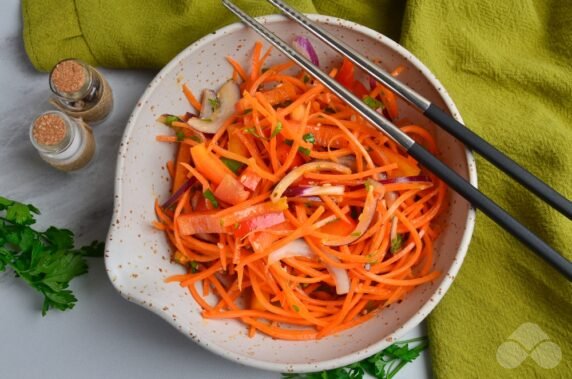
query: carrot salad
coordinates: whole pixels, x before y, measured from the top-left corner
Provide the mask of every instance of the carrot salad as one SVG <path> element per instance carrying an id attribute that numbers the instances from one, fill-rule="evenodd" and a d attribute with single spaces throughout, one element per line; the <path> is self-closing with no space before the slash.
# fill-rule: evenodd
<path id="1" fill-rule="evenodd" d="M 165 203 L 155 202 L 156 228 L 163 231 L 173 247 L 172 259 L 187 268 L 187 273 L 166 279 L 186 288 L 203 310 L 202 317 L 209 319 L 236 319 L 242 321 L 252 337 L 259 332 L 278 339 L 293 340 L 317 339 L 337 333 L 369 320 L 386 306 L 399 301 L 417 286 L 435 280 L 440 274 L 433 270 L 433 245 L 438 233 L 434 220 L 443 211 L 446 186 L 434 176 L 426 172 L 391 140 L 369 124 L 347 105 L 302 71 L 295 72 L 294 64 L 290 62 L 270 66 L 265 63 L 271 52 L 256 42 L 249 67 L 243 67 L 230 57 L 226 58 L 234 69 L 233 77 L 217 91 L 205 90 L 198 97 L 184 84 L 182 90 L 194 111 L 183 115 L 162 115 L 159 120 L 174 131 L 157 137 L 158 141 L 177 144 L 177 154 L 166 166 L 172 179 L 171 197 Z M 369 88 L 357 79 L 352 62 L 345 60 L 329 74 L 352 91 L 370 106 L 401 125 L 401 129 L 434 153 L 437 148 L 433 136 L 422 127 L 399 122 L 398 104 L 393 93 L 380 84 L 371 81 Z M 402 71 L 400 67 L 393 72 L 396 76 Z"/>

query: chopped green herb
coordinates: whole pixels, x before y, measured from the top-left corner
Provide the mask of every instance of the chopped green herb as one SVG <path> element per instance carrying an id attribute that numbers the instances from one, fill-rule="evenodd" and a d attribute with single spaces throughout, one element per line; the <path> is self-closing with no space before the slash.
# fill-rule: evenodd
<path id="1" fill-rule="evenodd" d="M 390 251 L 391 253 L 395 253 L 400 250 L 403 242 L 403 238 L 401 234 L 397 234 L 397 236 L 391 240 L 391 246 Z"/>
<path id="2" fill-rule="evenodd" d="M 198 272 L 199 265 L 198 262 L 194 261 L 192 261 L 189 263 L 191 270 L 191 272 L 194 273 Z"/>
<path id="3" fill-rule="evenodd" d="M 336 113 L 336 110 L 333 108 L 328 106 L 323 110 L 328 114 L 332 114 Z"/>
<path id="4" fill-rule="evenodd" d="M 362 233 L 358 231 L 351 233 L 351 236 L 356 237 L 362 236 L 361 235 Z"/>
<path id="5" fill-rule="evenodd" d="M 245 128 L 244 131 L 245 132 L 252 135 L 257 138 L 264 139 L 263 137 L 258 134 L 256 128 L 252 127 L 248 127 L 250 128 Z"/>
<path id="6" fill-rule="evenodd" d="M 282 123 L 278 121 L 271 135 L 271 138 L 273 138 L 277 136 L 281 131 L 283 127 Z"/>
<path id="7" fill-rule="evenodd" d="M 221 227 L 224 227 L 224 219 L 220 219 L 219 223 Z"/>
<path id="8" fill-rule="evenodd" d="M 219 206 L 218 202 L 214 195 L 210 189 L 208 189 L 204 192 L 203 193 L 204 197 L 212 204 L 214 208 L 218 208 Z"/>
<path id="9" fill-rule="evenodd" d="M 295 312 L 299 312 L 300 310 L 300 308 L 295 304 L 293 305 L 292 306 L 292 307 Z"/>
<path id="10" fill-rule="evenodd" d="M 363 379 L 366 374 L 379 379 L 392 379 L 406 364 L 411 362 L 417 358 L 429 345 L 427 337 L 420 337 L 414 339 L 397 342 L 378 353 L 360 361 L 340 368 L 320 372 L 303 374 L 289 373 L 282 374 L 282 379 Z"/>
<path id="11" fill-rule="evenodd" d="M 371 108 L 375 110 L 381 107 L 382 107 L 382 103 L 379 101 L 369 96 L 365 96 L 363 99 L 363 102 Z"/>
<path id="12" fill-rule="evenodd" d="M 203 118 L 200 120 L 208 122 L 212 122 L 212 119 L 210 118 Z"/>
<path id="13" fill-rule="evenodd" d="M 237 174 L 240 169 L 244 166 L 244 164 L 238 161 L 231 159 L 223 157 L 220 157 L 221 161 L 234 173 Z"/>
<path id="14" fill-rule="evenodd" d="M 177 141 L 184 141 L 185 137 L 185 133 L 179 130 L 179 131 L 176 132 Z"/>
<path id="15" fill-rule="evenodd" d="M 373 188 L 373 184 L 369 181 L 371 180 L 366 180 L 366 182 L 364 184 L 365 188 L 367 192 L 371 191 Z"/>
<path id="16" fill-rule="evenodd" d="M 176 121 L 180 121 L 182 120 L 178 117 L 173 115 L 166 115 L 164 118 L 164 123 L 168 126 L 172 126 L 172 123 Z"/>
<path id="17" fill-rule="evenodd" d="M 43 295 L 42 316 L 50 309 L 66 310 L 73 308 L 77 300 L 72 291 L 68 289 L 70 281 L 74 278 L 87 272 L 87 265 L 86 256 L 93 257 L 103 256 L 104 243 L 95 241 L 90 245 L 74 250 L 74 235 L 70 230 L 57 228 L 52 226 L 43 232 L 38 231 L 29 226 L 35 223 L 35 216 L 41 212 L 33 205 L 20 203 L 0 196 L 0 271 L 4 271 L 8 268 L 12 269 L 14 274 Z"/>
<path id="18" fill-rule="evenodd" d="M 306 142 L 314 144 L 315 142 L 315 138 L 313 134 L 311 133 L 307 133 L 303 135 L 303 140 Z"/>
<path id="19" fill-rule="evenodd" d="M 307 148 L 303 147 L 299 146 L 301 147 L 298 147 L 298 152 L 304 155 L 309 156 L 311 152 L 311 150 Z M 293 144 L 293 140 L 287 139 L 288 140 L 284 140 L 284 143 L 289 146 L 292 146 Z"/>
<path id="20" fill-rule="evenodd" d="M 310 77 L 306 74 L 305 73 L 302 79 L 303 83 L 308 83 L 310 81 Z"/>
<path id="21" fill-rule="evenodd" d="M 199 143 L 203 142 L 202 139 L 198 136 L 196 135 L 194 135 L 189 138 L 194 141 Z"/>
<path id="22" fill-rule="evenodd" d="M 211 107 L 212 111 L 214 111 L 220 107 L 220 100 L 217 98 L 209 98 L 208 101 Z"/>

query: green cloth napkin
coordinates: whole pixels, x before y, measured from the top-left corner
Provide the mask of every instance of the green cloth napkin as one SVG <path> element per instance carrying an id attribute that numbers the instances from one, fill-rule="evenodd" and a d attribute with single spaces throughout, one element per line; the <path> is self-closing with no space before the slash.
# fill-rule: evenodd
<path id="1" fill-rule="evenodd" d="M 570 198 L 572 193 L 572 5 L 569 0 L 477 0 L 449 1 L 445 0 L 365 1 L 290 0 L 290 4 L 307 13 L 322 13 L 350 19 L 382 32 L 399 41 L 421 59 L 445 85 L 463 115 L 466 125 Z M 439 378 L 501 378 L 568 377 L 572 371 L 571 354 L 572 286 L 554 270 L 480 213 L 469 252 L 455 283 L 428 320 L 434 375 Z M 38 70 L 47 71 L 60 59 L 74 56 L 97 65 L 125 68 L 159 68 L 191 42 L 203 35 L 235 20 L 217 1 L 153 1 L 23 0 L 24 42 L 31 61 Z M 479 158 L 478 169 L 480 189 L 571 260 L 572 223 Z M 264 1 L 241 0 L 236 3 L 254 16 L 276 11 Z"/>

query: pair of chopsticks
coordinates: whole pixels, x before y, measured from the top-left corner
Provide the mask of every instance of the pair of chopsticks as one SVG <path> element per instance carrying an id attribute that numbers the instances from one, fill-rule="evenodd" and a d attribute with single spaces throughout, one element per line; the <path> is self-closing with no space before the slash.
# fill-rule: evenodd
<path id="1" fill-rule="evenodd" d="M 370 108 L 356 96 L 292 48 L 285 42 L 257 21 L 245 13 L 229 0 L 222 0 L 223 4 L 243 22 L 254 30 L 355 110 L 368 121 L 391 138 L 427 169 L 431 171 L 477 208 L 535 252 L 564 275 L 568 280 L 572 280 L 572 263 L 561 255 L 459 175 L 430 153 L 382 115 Z M 366 72 L 416 108 L 436 124 L 495 165 L 550 205 L 570 219 L 572 218 L 572 203 L 567 199 L 477 135 L 425 98 L 380 68 L 350 47 L 341 42 L 303 15 L 280 0 L 267 0 L 289 17 L 331 47 L 349 59 Z"/>

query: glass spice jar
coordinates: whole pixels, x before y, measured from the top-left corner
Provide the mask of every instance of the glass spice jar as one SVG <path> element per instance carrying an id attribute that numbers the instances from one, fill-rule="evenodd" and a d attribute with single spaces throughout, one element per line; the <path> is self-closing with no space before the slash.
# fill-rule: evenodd
<path id="1" fill-rule="evenodd" d="M 32 123 L 30 127 L 30 138 L 33 145 L 38 151 L 42 159 L 57 169 L 68 172 L 78 170 L 86 166 L 93 158 L 95 151 L 95 139 L 91 129 L 83 120 L 71 118 L 64 113 L 59 111 L 48 111 L 38 116 Z"/>
<path id="2" fill-rule="evenodd" d="M 56 64 L 50 73 L 49 80 L 50 88 L 54 95 L 50 101 L 55 107 L 73 117 L 82 119 L 86 122 L 93 124 L 103 121 L 109 114 L 113 107 L 113 97 L 111 88 L 103 76 L 93 67 L 77 59 L 65 59 Z"/>

